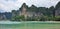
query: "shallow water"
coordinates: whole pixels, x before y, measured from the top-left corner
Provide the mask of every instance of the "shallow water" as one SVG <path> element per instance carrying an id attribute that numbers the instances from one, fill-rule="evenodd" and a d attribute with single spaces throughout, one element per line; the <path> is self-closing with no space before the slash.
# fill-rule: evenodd
<path id="1" fill-rule="evenodd" d="M 12 22 L 8 22 L 7 24 L 5 23 L 5 24 L 2 24 L 0 23 L 0 29 L 60 29 L 60 23 L 48 23 L 48 22 L 31 22 L 29 21 L 29 22 L 28 21 L 27 22 L 20 22 L 20 23 L 19 22 L 16 22 L 16 23 L 14 22 L 12 23 Z M 2 22 L 3 23 L 3 22 Z M 9 24 L 8 24 L 9 23 Z M 15 23 L 15 24 L 14 24 Z"/>

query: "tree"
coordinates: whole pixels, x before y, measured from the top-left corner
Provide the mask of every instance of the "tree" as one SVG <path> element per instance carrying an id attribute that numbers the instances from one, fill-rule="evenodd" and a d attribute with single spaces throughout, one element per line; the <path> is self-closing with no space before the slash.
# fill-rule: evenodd
<path id="1" fill-rule="evenodd" d="M 24 21 L 25 20 L 24 16 L 15 16 L 15 18 L 14 16 L 12 20 L 17 21 Z"/>

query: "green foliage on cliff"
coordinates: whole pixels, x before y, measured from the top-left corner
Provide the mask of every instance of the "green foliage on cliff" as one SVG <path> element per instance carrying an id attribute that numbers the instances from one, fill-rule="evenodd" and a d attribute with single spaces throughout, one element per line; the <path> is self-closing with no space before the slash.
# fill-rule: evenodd
<path id="1" fill-rule="evenodd" d="M 20 20 L 21 22 L 21 20 L 25 21 L 23 20 L 28 21 L 56 21 L 60 20 L 60 16 L 55 16 L 55 12 L 59 7 L 60 9 L 60 1 L 55 7 L 53 6 L 49 7 L 51 8 L 41 7 L 37 7 L 34 5 L 33 5 L 30 7 L 29 7 L 24 3 L 21 8 L 18 9 L 21 11 L 22 11 L 22 7 L 24 6 L 27 10 L 25 11 L 29 12 L 42 13 L 44 15 L 40 17 L 39 16 L 37 17 L 31 16 L 33 17 L 27 17 L 27 18 L 26 20 L 24 16 L 18 16 L 17 17 L 17 12 L 15 10 L 11 11 L 15 14 L 16 14 L 16 17 L 15 15 L 14 20 Z"/>

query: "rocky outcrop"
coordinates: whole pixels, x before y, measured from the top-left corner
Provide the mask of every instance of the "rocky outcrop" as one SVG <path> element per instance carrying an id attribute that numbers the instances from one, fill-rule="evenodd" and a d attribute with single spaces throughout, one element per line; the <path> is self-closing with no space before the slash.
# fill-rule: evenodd
<path id="1" fill-rule="evenodd" d="M 0 13 L 0 20 L 4 20 L 11 19 L 12 15 L 11 13 Z"/>

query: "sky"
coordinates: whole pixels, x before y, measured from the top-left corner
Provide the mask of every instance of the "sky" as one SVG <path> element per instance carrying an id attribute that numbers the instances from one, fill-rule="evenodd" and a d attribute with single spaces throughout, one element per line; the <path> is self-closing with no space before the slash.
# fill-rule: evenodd
<path id="1" fill-rule="evenodd" d="M 52 6 L 55 6 L 60 0 L 0 0 L 0 12 L 11 12 L 13 10 L 17 10 L 21 7 L 23 3 L 26 3 L 27 6 L 28 4 L 29 8 L 32 4 L 38 7 L 48 7 L 48 8 Z"/>

